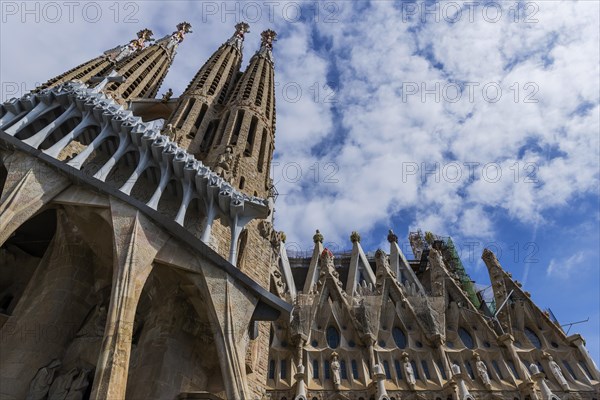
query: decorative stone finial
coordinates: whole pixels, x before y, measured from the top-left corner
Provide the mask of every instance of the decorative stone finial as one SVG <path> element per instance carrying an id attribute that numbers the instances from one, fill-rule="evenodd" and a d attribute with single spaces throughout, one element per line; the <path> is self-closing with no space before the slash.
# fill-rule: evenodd
<path id="1" fill-rule="evenodd" d="M 236 32 L 233 34 L 243 40 L 244 38 L 245 33 L 249 33 L 249 24 L 245 22 L 241 22 L 235 25 Z"/>
<path id="2" fill-rule="evenodd" d="M 313 237 L 313 242 L 316 243 L 322 243 L 324 239 L 323 236 L 317 228 L 315 235 Z"/>
<path id="3" fill-rule="evenodd" d="M 388 234 L 387 239 L 389 243 L 398 243 L 398 236 L 390 229 Z"/>
<path id="4" fill-rule="evenodd" d="M 249 29 L 249 25 L 245 22 L 241 22 L 235 25 L 236 30 L 232 37 L 226 43 L 235 47 L 241 52 L 244 39 L 246 33 L 250 32 Z"/>
<path id="5" fill-rule="evenodd" d="M 192 33 L 192 29 L 191 31 L 192 26 L 191 24 L 185 21 L 180 23 L 176 26 L 178 30 L 184 33 Z"/>
<path id="6" fill-rule="evenodd" d="M 147 28 L 138 31 L 137 33 L 137 37 L 140 39 L 147 40 L 149 41 L 154 39 L 152 39 L 153 33 L 153 31 Z"/>
<path id="7" fill-rule="evenodd" d="M 178 42 L 176 43 L 181 43 L 184 39 L 186 33 L 192 33 L 192 29 L 191 31 L 192 25 L 189 23 L 184 21 L 184 22 L 179 23 L 176 27 L 177 27 L 177 31 L 173 33 L 172 38 L 176 40 Z"/>
<path id="8" fill-rule="evenodd" d="M 272 50 L 272 46 L 274 41 L 276 41 L 276 36 L 277 36 L 276 32 L 270 29 L 267 29 L 261 33 L 261 48 L 268 48 L 266 49 Z"/>
<path id="9" fill-rule="evenodd" d="M 333 253 L 327 248 L 326 248 L 322 251 L 321 256 L 321 258 L 328 259 L 333 259 L 334 257 Z"/>
<path id="10" fill-rule="evenodd" d="M 282 231 L 280 231 L 279 235 L 281 242 L 284 242 L 285 243 L 287 237 L 285 233 Z"/>
<path id="11" fill-rule="evenodd" d="M 261 32 L 261 46 L 257 54 L 259 57 L 263 57 L 273 63 L 273 59 L 272 52 L 273 42 L 276 41 L 276 37 L 277 35 L 275 31 L 269 29 Z"/>
<path id="12" fill-rule="evenodd" d="M 131 40 L 128 45 L 127 45 L 105 52 L 108 56 L 110 60 L 114 62 L 118 62 L 137 51 L 138 51 L 144 48 L 146 42 L 154 41 L 153 37 L 152 39 L 153 34 L 152 30 L 146 28 L 137 32 L 137 39 Z"/>
<path id="13" fill-rule="evenodd" d="M 354 231 L 353 231 L 350 237 L 352 243 L 360 242 L 361 238 L 358 232 Z"/>

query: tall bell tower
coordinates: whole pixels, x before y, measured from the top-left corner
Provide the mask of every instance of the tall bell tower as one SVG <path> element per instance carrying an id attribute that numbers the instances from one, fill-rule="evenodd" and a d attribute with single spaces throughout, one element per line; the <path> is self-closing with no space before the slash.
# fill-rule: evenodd
<path id="1" fill-rule="evenodd" d="M 274 150 L 275 113 L 273 44 L 277 34 L 271 29 L 262 32 L 260 48 L 252 57 L 244 72 L 240 71 L 244 36 L 249 30 L 248 24 L 242 22 L 236 25 L 234 35 L 222 45 L 198 71 L 179 100 L 177 106 L 165 124 L 165 130 L 178 144 L 209 167 L 234 189 L 249 195 L 270 200 L 270 214 L 266 219 L 249 221 L 233 238 L 231 232 L 238 229 L 235 225 L 231 226 L 219 219 L 215 220 L 212 229 L 210 246 L 264 288 L 269 289 L 277 255 L 276 251 L 279 235 L 273 229 L 272 185 L 269 172 Z M 269 325 L 261 322 L 248 334 L 251 339 L 246 357 L 246 369 L 249 385 L 255 397 L 260 398 L 266 381 L 269 332 Z"/>
<path id="2" fill-rule="evenodd" d="M 270 165 L 274 150 L 275 120 L 274 65 L 272 51 L 273 43 L 276 39 L 276 33 L 270 29 L 261 33 L 261 47 L 251 59 L 247 68 L 236 84 L 235 88 L 227 100 L 219 126 L 209 151 L 206 155 L 204 162 L 219 169 L 219 164 L 223 164 L 223 157 L 230 158 L 232 161 L 226 178 L 236 187 L 250 195 L 268 197 L 271 185 L 269 173 Z"/>
<path id="3" fill-rule="evenodd" d="M 206 153 L 210 148 L 219 124 L 219 120 L 227 95 L 231 92 L 240 73 L 244 36 L 249 30 L 248 23 L 240 22 L 235 27 L 235 32 L 230 39 L 221 45 L 198 71 L 180 97 L 174 111 L 165 124 L 175 131 L 179 145 L 192 153 Z"/>

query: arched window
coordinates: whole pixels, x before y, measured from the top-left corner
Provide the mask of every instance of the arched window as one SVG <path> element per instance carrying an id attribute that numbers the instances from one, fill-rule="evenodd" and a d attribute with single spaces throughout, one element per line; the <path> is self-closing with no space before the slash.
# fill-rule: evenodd
<path id="1" fill-rule="evenodd" d="M 269 365 L 269 379 L 274 379 L 275 377 L 275 360 L 270 360 Z"/>
<path id="2" fill-rule="evenodd" d="M 340 371 L 341 379 L 347 379 L 347 368 L 345 360 L 341 360 L 340 363 Z"/>
<path id="3" fill-rule="evenodd" d="M 406 347 L 407 343 L 406 337 L 403 331 L 398 327 L 394 327 L 392 330 L 392 334 L 394 341 L 398 347 L 399 348 L 403 349 Z"/>
<path id="4" fill-rule="evenodd" d="M 383 362 L 384 370 L 386 378 L 387 379 L 391 379 L 391 373 L 388 361 L 386 360 L 384 361 Z"/>
<path id="5" fill-rule="evenodd" d="M 574 380 L 578 380 L 578 379 L 574 371 L 571 367 L 569 363 L 566 360 L 562 362 L 564 366 L 568 371 L 570 375 L 571 375 Z"/>
<path id="6" fill-rule="evenodd" d="M 471 365 L 469 361 L 465 361 L 465 366 L 469 376 L 474 380 L 475 378 L 474 372 Z"/>
<path id="7" fill-rule="evenodd" d="M 506 362 L 514 376 L 518 379 L 520 379 L 519 375 L 517 371 L 513 361 L 511 360 L 507 360 Z"/>
<path id="8" fill-rule="evenodd" d="M 533 346 L 539 349 L 541 349 L 542 345 L 540 340 L 536 333 L 531 329 L 527 327 L 526 327 L 524 331 L 526 336 Z"/>
<path id="9" fill-rule="evenodd" d="M 248 230 L 245 228 L 240 235 L 238 241 L 238 252 L 236 264 L 237 267 L 240 268 L 244 265 L 243 264 L 245 257 L 245 252 L 248 239 Z"/>
<path id="10" fill-rule="evenodd" d="M 435 362 L 441 375 L 444 380 L 447 380 L 447 376 L 444 368 L 443 365 L 439 359 L 435 361 Z"/>
<path id="11" fill-rule="evenodd" d="M 319 379 L 319 365 L 318 360 L 313 360 L 313 379 Z"/>
<path id="12" fill-rule="evenodd" d="M 431 380 L 431 378 L 427 362 L 424 360 L 421 361 L 421 362 L 424 373 L 426 377 L 426 379 Z"/>
<path id="13" fill-rule="evenodd" d="M 493 360 L 492 363 L 492 365 L 497 374 L 499 379 L 504 379 L 502 373 L 498 364 L 496 360 Z"/>
<path id="14" fill-rule="evenodd" d="M 352 360 L 351 363 L 352 372 L 353 376 L 354 379 L 358 379 L 359 377 L 358 369 L 356 360 Z"/>
<path id="15" fill-rule="evenodd" d="M 335 327 L 331 326 L 327 328 L 326 335 L 328 346 L 333 349 L 337 348 L 339 346 L 340 342 L 340 335 L 338 331 Z"/>
<path id="16" fill-rule="evenodd" d="M 324 379 L 326 380 L 330 379 L 330 365 L 328 360 L 324 360 Z"/>
<path id="17" fill-rule="evenodd" d="M 258 118 L 255 116 L 253 116 L 251 122 L 250 127 L 248 133 L 246 144 L 244 152 L 244 156 L 251 156 L 253 152 L 254 144 L 256 133 L 257 126 L 258 122 Z"/>
<path id="18" fill-rule="evenodd" d="M 282 379 L 286 379 L 287 377 L 287 364 L 286 360 L 281 360 L 280 363 L 280 378 Z"/>
<path id="19" fill-rule="evenodd" d="M 419 374 L 416 363 L 413 359 L 410 363 L 412 367 L 415 378 L 416 379 L 420 379 Z"/>
<path id="20" fill-rule="evenodd" d="M 394 363 L 394 365 L 397 377 L 400 380 L 402 380 L 402 370 L 401 365 L 399 361 L 400 360 L 395 360 Z"/>
<path id="21" fill-rule="evenodd" d="M 474 342 L 472 337 L 469 332 L 465 329 L 461 327 L 461 328 L 458 329 L 458 333 L 463 343 L 467 348 L 472 349 L 474 348 Z"/>

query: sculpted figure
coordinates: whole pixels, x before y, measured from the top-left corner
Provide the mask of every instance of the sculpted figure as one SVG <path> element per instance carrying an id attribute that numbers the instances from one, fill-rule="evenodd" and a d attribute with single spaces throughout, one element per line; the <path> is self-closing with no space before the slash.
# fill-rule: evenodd
<path id="1" fill-rule="evenodd" d="M 338 388 L 341 382 L 340 371 L 340 364 L 338 360 L 338 354 L 335 352 L 333 352 L 330 367 L 331 365 L 333 383 L 336 389 Z"/>
<path id="2" fill-rule="evenodd" d="M 230 182 L 232 178 L 231 167 L 232 169 L 233 155 L 233 150 L 231 146 L 227 146 L 224 153 L 219 156 L 214 172 L 226 181 Z"/>
<path id="3" fill-rule="evenodd" d="M 50 388 L 48 395 L 48 400 L 65 400 L 73 383 L 74 379 L 78 374 L 77 368 L 74 368 L 64 374 L 57 377 Z"/>
<path id="4" fill-rule="evenodd" d="M 65 400 L 82 400 L 85 392 L 88 386 L 89 386 L 88 375 L 91 371 L 87 369 L 83 369 L 75 379 L 72 383 L 68 393 Z"/>
<path id="5" fill-rule="evenodd" d="M 564 376 L 560 367 L 553 359 L 553 357 L 548 354 L 547 353 L 546 357 L 548 360 L 551 371 L 553 375 L 559 383 L 563 389 L 569 390 L 569 386 L 568 382 Z"/>
<path id="6" fill-rule="evenodd" d="M 58 360 L 54 358 L 47 366 L 40 368 L 32 380 L 29 387 L 29 391 L 27 395 L 26 400 L 40 400 L 45 399 L 51 385 L 54 379 L 55 373 L 62 363 Z"/>
<path id="7" fill-rule="evenodd" d="M 491 383 L 486 365 L 485 364 L 481 359 L 481 357 L 476 353 L 475 352 L 474 356 L 476 360 L 475 365 L 476 365 L 477 373 L 478 377 L 479 377 L 486 388 L 491 388 Z"/>
<path id="8" fill-rule="evenodd" d="M 408 354 L 404 352 L 403 354 L 402 352 L 403 367 L 405 372 L 406 380 L 410 387 L 413 388 L 416 383 L 416 381 L 414 371 L 408 357 Z"/>
<path id="9" fill-rule="evenodd" d="M 172 88 L 169 88 L 167 92 L 162 96 L 162 102 L 166 102 L 170 100 L 173 94 Z"/>

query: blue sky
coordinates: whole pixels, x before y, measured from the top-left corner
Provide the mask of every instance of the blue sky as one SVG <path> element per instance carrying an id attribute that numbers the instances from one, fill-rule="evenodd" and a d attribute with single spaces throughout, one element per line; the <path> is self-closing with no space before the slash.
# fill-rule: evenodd
<path id="1" fill-rule="evenodd" d="M 485 245 L 497 250 L 502 265 L 521 281 L 539 307 L 550 308 L 562 323 L 590 319 L 570 330 L 584 334 L 592 357 L 600 364 L 599 146 L 600 118 L 599 3 L 595 1 L 481 2 L 477 7 L 465 2 L 266 2 L 142 2 L 118 2 L 78 3 L 71 11 L 59 2 L 57 10 L 42 3 L 2 2 L 0 67 L 3 98 L 19 95 L 45 80 L 116 45 L 130 41 L 141 27 L 152 28 L 157 38 L 170 33 L 181 19 L 192 23 L 194 32 L 184 40 L 161 92 L 171 87 L 177 96 L 206 59 L 233 31 L 232 26 L 239 20 L 249 21 L 252 31 L 246 36 L 244 64 L 258 47 L 260 30 L 272 27 L 280 34 L 275 46 L 277 115 L 276 151 L 272 174 L 280 194 L 277 201 L 276 226 L 287 233 L 289 247 L 310 251 L 314 229 L 320 229 L 332 248 L 349 249 L 351 231 L 360 231 L 364 249 L 386 248 L 387 229 L 392 228 L 406 242 L 408 232 L 417 228 L 451 236 L 463 250 L 462 259 L 473 279 L 486 287 L 489 278 L 479 256 Z"/>

